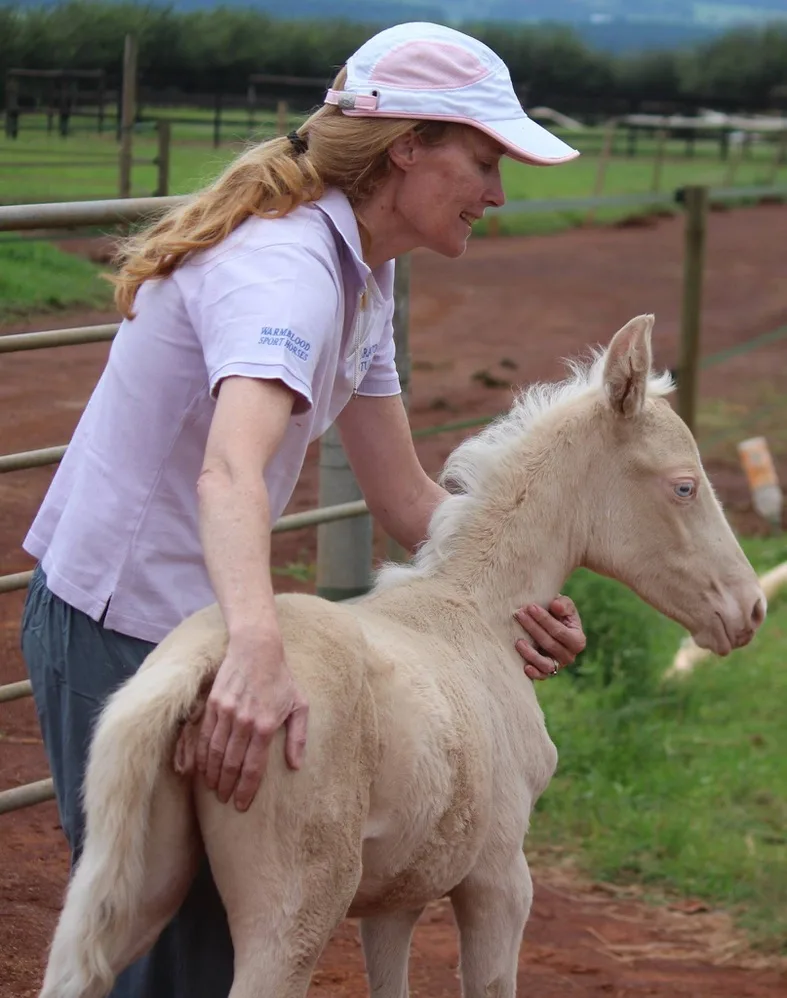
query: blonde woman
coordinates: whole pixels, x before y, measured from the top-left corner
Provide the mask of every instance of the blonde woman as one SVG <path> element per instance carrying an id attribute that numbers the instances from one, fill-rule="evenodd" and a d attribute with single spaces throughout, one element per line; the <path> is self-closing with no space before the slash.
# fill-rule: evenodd
<path id="1" fill-rule="evenodd" d="M 499 57 L 474 39 L 439 25 L 403 24 L 374 36 L 350 58 L 320 107 L 296 132 L 249 149 L 208 188 L 127 244 L 117 280 L 116 301 L 124 317 L 104 371 L 24 545 L 40 561 L 26 601 L 22 643 L 57 792 L 62 824 L 76 858 L 83 831 L 79 796 L 91 726 L 107 694 L 137 669 L 154 645 L 188 615 L 217 599 L 227 624 L 229 645 L 198 727 L 195 769 L 222 801 L 247 809 L 263 775 L 272 734 L 285 724 L 287 762 L 299 768 L 307 743 L 308 704 L 293 683 L 281 645 L 270 574 L 270 529 L 294 491 L 308 445 L 335 420 L 369 507 L 389 535 L 411 550 L 425 537 L 431 514 L 446 493 L 426 475 L 415 455 L 396 372 L 392 329 L 394 257 L 421 246 L 451 258 L 462 255 L 474 221 L 504 200 L 499 164 L 503 154 L 537 166 L 572 160 L 576 152 L 525 116 Z M 222 907 L 208 872 L 203 870 L 181 911 L 147 956 L 123 974 L 112 994 L 138 998 L 228 994 L 233 958 Z M 525 671 L 533 680 L 553 675 L 585 646 L 581 625 L 571 601 L 561 596 L 548 608 L 521 608 L 518 619 L 535 644 L 518 642 Z"/>

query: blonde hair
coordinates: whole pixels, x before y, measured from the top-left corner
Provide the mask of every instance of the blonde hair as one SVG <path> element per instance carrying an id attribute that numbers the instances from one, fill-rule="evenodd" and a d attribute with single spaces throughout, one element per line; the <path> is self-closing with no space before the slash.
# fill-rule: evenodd
<path id="1" fill-rule="evenodd" d="M 284 216 L 302 204 L 319 199 L 329 185 L 341 189 L 354 207 L 368 197 L 382 182 L 392 166 L 387 151 L 392 142 L 409 131 L 416 130 L 424 141 L 434 145 L 443 139 L 449 126 L 438 122 L 419 122 L 407 119 L 347 117 L 335 105 L 324 105 L 312 114 L 297 131 L 308 143 L 307 152 L 297 153 L 288 137 L 278 137 L 253 146 L 235 159 L 215 181 L 182 206 L 175 207 L 149 227 L 124 241 L 117 254 L 118 273 L 109 279 L 115 284 L 115 303 L 123 316 L 133 318 L 133 306 L 138 290 L 146 280 L 169 276 L 189 255 L 218 244 L 251 215 L 272 218 Z M 343 89 L 347 70 L 341 69 L 333 84 L 334 89 Z"/>

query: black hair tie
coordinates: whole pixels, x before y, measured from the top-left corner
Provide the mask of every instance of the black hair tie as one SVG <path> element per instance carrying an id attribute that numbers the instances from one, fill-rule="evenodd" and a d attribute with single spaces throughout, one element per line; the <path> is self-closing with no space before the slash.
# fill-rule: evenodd
<path id="1" fill-rule="evenodd" d="M 299 135 L 297 131 L 293 130 L 287 136 L 293 148 L 295 155 L 301 155 L 307 152 L 308 148 L 308 143 L 306 139 Z"/>

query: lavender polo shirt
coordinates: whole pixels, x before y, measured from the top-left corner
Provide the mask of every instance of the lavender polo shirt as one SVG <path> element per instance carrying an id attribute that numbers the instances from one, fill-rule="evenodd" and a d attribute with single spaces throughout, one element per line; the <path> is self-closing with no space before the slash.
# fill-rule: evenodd
<path id="1" fill-rule="evenodd" d="M 308 444 L 325 431 L 356 391 L 361 395 L 388 396 L 401 392 L 393 357 L 393 262 L 373 272 L 363 263 L 358 227 L 348 200 L 340 191 L 330 188 L 319 202 L 302 206 L 282 219 L 249 218 L 221 244 L 188 260 L 168 278 L 146 282 L 138 292 L 135 319 L 123 321 L 110 351 L 108 362 L 24 543 L 25 550 L 41 561 L 50 590 L 97 621 L 106 610 L 105 627 L 157 643 L 185 617 L 215 600 L 200 547 L 196 489 L 219 382 L 228 375 L 280 379 L 296 393 L 296 403 L 282 444 L 264 474 L 274 520 L 282 514 L 299 476 Z"/>

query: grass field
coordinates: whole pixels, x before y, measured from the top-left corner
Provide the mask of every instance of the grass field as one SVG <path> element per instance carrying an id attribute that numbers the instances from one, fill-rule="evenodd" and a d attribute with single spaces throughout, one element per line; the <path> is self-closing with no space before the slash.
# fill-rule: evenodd
<path id="1" fill-rule="evenodd" d="M 681 631 L 616 584 L 577 572 L 567 588 L 581 607 L 589 638 L 588 650 L 571 678 L 538 688 L 550 731 L 560 751 L 559 771 L 536 809 L 531 832 L 532 848 L 563 846 L 568 854 L 578 855 L 590 874 L 617 882 L 646 883 L 658 891 L 695 897 L 729 908 L 759 946 L 787 952 L 787 731 L 784 721 L 787 681 L 783 655 L 787 638 L 787 593 L 773 600 L 765 626 L 752 645 L 723 660 L 710 659 L 681 681 L 662 682 L 662 676 L 677 648 Z M 744 540 L 746 552 L 760 573 L 787 559 L 787 539 Z"/>
<path id="2" fill-rule="evenodd" d="M 102 135 L 82 129 L 65 139 L 46 133 L 43 117 L 37 120 L 25 118 L 18 140 L 0 137 L 0 203 L 24 203 L 116 197 L 118 193 L 118 147 L 111 127 Z M 107 307 L 111 290 L 94 265 L 9 233 L 0 237 L 0 320 L 35 312 L 82 306 Z M 170 158 L 169 193 L 190 193 L 214 178 L 249 139 L 248 134 L 232 136 L 232 127 L 226 126 L 223 135 L 229 140 L 218 148 L 211 146 L 210 114 L 174 108 L 167 111 L 170 117 L 190 116 L 192 124 L 174 124 Z M 597 130 L 563 135 L 586 152 L 576 161 L 554 169 L 532 168 L 504 160 L 504 185 L 509 201 L 555 198 L 580 198 L 592 194 L 596 187 L 601 132 Z M 694 156 L 687 159 L 683 140 L 670 142 L 661 170 L 659 189 L 668 193 L 689 183 L 719 186 L 729 179 L 728 167 L 719 157 L 717 142 L 698 142 Z M 606 172 L 603 194 L 648 192 L 653 189 L 655 140 L 640 138 L 637 157 L 628 157 L 626 136 L 621 134 Z M 586 210 L 502 216 L 497 231 L 504 235 L 554 232 L 586 222 Z M 157 143 L 152 124 L 142 124 L 134 141 L 133 195 L 148 196 L 157 189 Z M 787 185 L 787 163 L 774 172 L 774 145 L 753 145 L 749 155 L 740 161 L 734 177 L 736 185 L 747 186 L 772 181 Z M 609 224 L 651 209 L 603 208 L 595 211 L 595 224 Z M 258 140 L 273 133 L 275 118 L 268 114 L 256 136 Z M 490 222 L 479 223 L 476 233 L 486 235 Z M 663 210 L 674 210 L 668 199 Z"/>
<path id="3" fill-rule="evenodd" d="M 111 129 L 102 135 L 82 130 L 65 139 L 45 133 L 42 120 L 24 118 L 18 140 L 0 137 L 0 201 L 5 203 L 117 196 L 118 147 Z M 246 127 L 224 127 L 222 146 L 212 148 L 210 118 L 203 112 L 174 108 L 156 113 L 164 117 L 192 117 L 194 125 L 172 125 L 170 193 L 189 193 L 215 176 L 247 140 L 270 137 L 276 123 L 270 114 L 251 137 Z M 588 196 L 594 191 L 601 135 L 599 129 L 579 133 L 561 132 L 563 137 L 583 152 L 581 159 L 556 169 L 529 168 L 506 161 L 504 179 L 509 200 Z M 687 157 L 683 140 L 673 140 L 667 146 L 659 187 L 667 192 L 689 183 L 721 185 L 727 176 L 728 165 L 719 158 L 717 141 L 698 142 L 693 157 Z M 639 138 L 636 157 L 627 156 L 626 135 L 618 135 L 604 186 L 604 193 L 628 193 L 652 190 L 656 141 L 651 138 Z M 770 143 L 753 145 L 736 169 L 734 180 L 737 185 L 761 184 L 772 178 L 776 147 Z M 140 125 L 134 140 L 134 159 L 150 162 L 156 156 L 156 141 L 152 123 Z M 151 165 L 136 165 L 133 173 L 134 195 L 148 195 L 156 189 L 156 168 Z M 92 165 L 50 167 L 47 163 L 92 161 Z M 787 184 L 787 163 L 782 164 L 775 179 Z M 299 119 L 293 115 L 288 124 L 295 125 Z M 37 128 L 24 127 L 29 120 Z"/>

